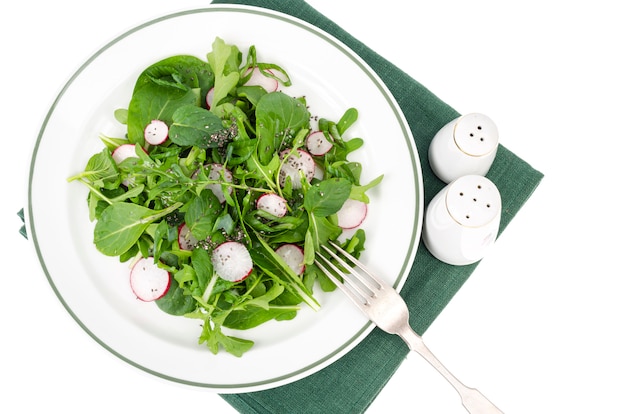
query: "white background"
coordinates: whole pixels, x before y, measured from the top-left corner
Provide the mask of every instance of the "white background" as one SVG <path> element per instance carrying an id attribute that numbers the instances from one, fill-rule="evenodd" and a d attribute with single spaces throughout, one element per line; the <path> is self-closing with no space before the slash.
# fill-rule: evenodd
<path id="1" fill-rule="evenodd" d="M 461 113 L 483 112 L 498 124 L 501 143 L 547 175 L 540 186 L 458 294 L 423 337 L 435 353 L 463 381 L 482 390 L 507 413 L 584 413 L 625 412 L 623 397 L 626 341 L 624 333 L 626 273 L 621 265 L 625 246 L 624 179 L 626 64 L 623 54 L 626 31 L 618 1 L 528 1 L 517 4 L 481 0 L 414 2 L 409 12 L 404 1 L 310 1 L 310 4 L 433 91 Z M 175 11 L 206 6 L 208 2 L 159 0 L 82 2 L 64 1 L 9 2 L 2 6 L 0 36 L 2 51 L 0 100 L 2 120 L 2 271 L 0 365 L 2 406 L 14 413 L 60 410 L 67 412 L 195 412 L 231 413 L 235 411 L 217 395 L 158 380 L 120 361 L 86 335 L 58 302 L 26 240 L 17 233 L 21 223 L 15 213 L 26 204 L 27 171 L 33 144 L 47 111 L 64 84 L 85 60 L 110 40 L 144 21 Z M 418 356 L 407 359 L 367 412 L 387 414 L 391 404 L 403 412 L 465 413 L 453 389 Z"/>

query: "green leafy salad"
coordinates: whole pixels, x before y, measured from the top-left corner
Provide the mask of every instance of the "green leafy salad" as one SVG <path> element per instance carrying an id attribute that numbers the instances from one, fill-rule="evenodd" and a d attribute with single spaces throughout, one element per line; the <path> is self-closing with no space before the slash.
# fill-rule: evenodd
<path id="1" fill-rule="evenodd" d="M 95 221 L 94 244 L 101 253 L 130 263 L 130 287 L 139 300 L 153 302 L 167 314 L 197 319 L 203 324 L 198 341 L 215 354 L 222 350 L 239 357 L 253 346 L 253 341 L 232 335 L 232 330 L 247 330 L 271 320 L 293 320 L 302 304 L 316 310 L 321 306 L 312 293 L 316 284 L 325 293 L 336 288 L 313 263 L 320 245 L 332 239 L 357 257 L 364 250 L 365 232 L 358 227 L 367 214 L 368 190 L 382 181 L 382 175 L 366 184 L 360 182 L 362 164 L 348 160 L 349 154 L 363 146 L 362 138 L 345 139 L 345 132 L 357 121 L 357 110 L 349 107 L 338 121 L 311 116 L 305 97 L 292 97 L 280 89 L 292 85 L 288 73 L 277 64 L 257 62 L 256 47 L 250 46 L 245 58 L 239 48 L 216 38 L 205 60 L 189 55 L 172 56 L 150 65 L 138 76 L 127 108 L 115 110 L 114 117 L 128 130 L 124 137 L 99 136 L 105 147 L 89 159 L 84 170 L 67 180 L 80 182 L 89 188 L 87 202 L 91 221 Z"/>

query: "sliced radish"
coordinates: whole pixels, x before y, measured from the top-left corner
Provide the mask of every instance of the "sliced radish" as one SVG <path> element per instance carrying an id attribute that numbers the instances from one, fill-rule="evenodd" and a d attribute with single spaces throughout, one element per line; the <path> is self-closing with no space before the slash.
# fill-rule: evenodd
<path id="1" fill-rule="evenodd" d="M 184 222 L 178 228 L 178 240 L 179 246 L 181 250 L 193 250 L 199 241 L 194 237 L 189 228 Z"/>
<path id="2" fill-rule="evenodd" d="M 361 201 L 351 199 L 347 199 L 341 208 L 337 213 L 338 226 L 344 229 L 352 229 L 358 227 L 364 220 L 367 214 L 367 204 Z"/>
<path id="3" fill-rule="evenodd" d="M 135 144 L 123 144 L 118 147 L 112 152 L 112 157 L 117 164 L 121 163 L 123 161 L 128 158 L 138 158 L 135 149 Z"/>
<path id="4" fill-rule="evenodd" d="M 315 166 L 313 178 L 320 179 L 318 180 L 323 180 L 324 178 L 325 172 L 323 168 L 321 167 L 316 163 Z"/>
<path id="5" fill-rule="evenodd" d="M 279 175 L 279 179 L 281 186 L 284 186 L 287 177 L 291 177 L 292 188 L 297 189 L 301 188 L 300 175 L 300 171 L 303 172 L 307 182 L 311 182 L 315 173 L 315 163 L 310 154 L 303 150 L 299 149 L 298 148 L 297 153 L 289 155 L 289 156 L 281 168 Z M 289 150 L 283 150 L 280 155 L 282 160 L 290 151 Z"/>
<path id="6" fill-rule="evenodd" d="M 303 274 L 305 269 L 304 260 L 304 253 L 302 249 L 298 246 L 294 244 L 284 244 L 277 248 L 275 251 L 296 274 L 299 275 Z"/>
<path id="7" fill-rule="evenodd" d="M 227 169 L 221 164 L 214 163 L 209 165 L 205 165 L 204 168 L 209 170 L 207 175 L 210 180 L 222 181 L 222 171 L 224 171 L 224 182 L 231 183 L 233 182 L 233 176 L 231 171 Z M 206 188 L 211 190 L 222 204 L 225 200 L 225 196 L 222 190 L 221 184 L 219 183 L 208 184 Z M 197 171 L 192 174 L 191 178 L 196 180 L 198 173 Z M 228 194 L 232 193 L 232 188 L 228 186 Z"/>
<path id="8" fill-rule="evenodd" d="M 213 105 L 214 88 L 210 88 L 206 96 L 206 105 L 208 109 L 211 109 L 212 103 Z"/>
<path id="9" fill-rule="evenodd" d="M 211 164 L 208 176 L 209 180 L 222 180 L 222 170 L 223 172 L 223 179 L 228 183 L 233 183 L 233 176 L 230 170 L 226 169 L 222 164 Z M 209 189 L 216 195 L 221 204 L 226 199 L 224 194 L 220 183 L 216 183 L 214 184 L 210 184 L 206 187 Z M 232 193 L 232 187 L 228 187 L 228 194 Z"/>
<path id="10" fill-rule="evenodd" d="M 277 217 L 283 217 L 287 212 L 287 205 L 286 200 L 282 197 L 275 193 L 266 193 L 257 198 L 256 205 L 257 209 L 265 211 Z"/>
<path id="11" fill-rule="evenodd" d="M 320 156 L 326 154 L 333 146 L 332 142 L 327 139 L 323 131 L 315 131 L 308 136 L 306 142 L 307 148 L 312 155 L 316 156 Z"/>
<path id="12" fill-rule="evenodd" d="M 166 141 L 168 137 L 169 129 L 168 125 L 164 121 L 158 120 L 153 120 L 144 128 L 144 138 L 149 144 L 154 145 L 159 145 Z"/>
<path id="13" fill-rule="evenodd" d="M 250 254 L 245 245 L 241 243 L 232 241 L 228 241 L 221 244 L 213 251 L 211 259 L 215 272 L 223 279 L 233 282 L 238 282 L 243 280 L 250 275 L 252 271 L 253 263 Z"/>
<path id="14" fill-rule="evenodd" d="M 139 259 L 132 268 L 130 274 L 130 281 L 131 289 L 138 299 L 147 302 L 154 301 L 164 296 L 167 292 L 169 288 L 171 279 L 168 271 L 159 267 L 153 257 Z"/>
<path id="15" fill-rule="evenodd" d="M 252 68 L 252 74 L 250 78 L 245 85 L 248 86 L 260 86 L 264 88 L 268 92 L 273 92 L 278 90 L 278 81 L 275 79 L 264 75 L 258 67 Z M 266 72 L 273 74 L 270 69 Z M 246 73 L 247 76 L 250 72 L 250 69 Z"/>

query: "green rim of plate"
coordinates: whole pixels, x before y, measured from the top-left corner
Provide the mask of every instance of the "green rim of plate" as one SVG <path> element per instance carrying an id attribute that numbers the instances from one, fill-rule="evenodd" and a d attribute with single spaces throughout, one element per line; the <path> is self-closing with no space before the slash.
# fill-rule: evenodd
<path id="1" fill-rule="evenodd" d="M 414 258 L 420 238 L 422 223 L 423 199 L 422 179 L 418 154 L 414 144 L 412 135 L 402 112 L 393 97 L 372 69 L 357 56 L 351 49 L 329 34 L 316 27 L 289 15 L 260 8 L 244 6 L 216 6 L 173 13 L 151 20 L 125 32 L 108 43 L 91 56 L 70 78 L 61 90 L 44 119 L 43 123 L 35 143 L 29 170 L 28 191 L 28 226 L 30 235 L 43 270 L 54 292 L 67 311 L 83 330 L 99 344 L 117 357 L 129 364 L 152 375 L 177 383 L 212 389 L 225 393 L 230 389 L 239 389 L 256 388 L 270 384 L 284 385 L 285 380 L 295 378 L 326 363 L 338 354 L 355 345 L 355 341 L 373 329 L 374 325 L 370 322 L 366 323 L 354 336 L 341 346 L 318 361 L 284 375 L 256 382 L 237 384 L 219 384 L 203 383 L 170 376 L 159 372 L 137 363 L 121 354 L 95 335 L 80 319 L 65 301 L 48 270 L 39 245 L 31 201 L 33 180 L 39 147 L 48 123 L 53 114 L 58 103 L 73 83 L 90 64 L 104 52 L 136 32 L 161 22 L 193 14 L 214 13 L 241 13 L 257 15 L 266 18 L 278 20 L 290 24 L 315 35 L 345 55 L 364 73 L 379 90 L 392 110 L 401 128 L 410 154 L 416 187 L 416 205 L 411 242 L 407 250 L 409 252 L 394 283 L 394 288 L 399 289 L 405 281 Z"/>

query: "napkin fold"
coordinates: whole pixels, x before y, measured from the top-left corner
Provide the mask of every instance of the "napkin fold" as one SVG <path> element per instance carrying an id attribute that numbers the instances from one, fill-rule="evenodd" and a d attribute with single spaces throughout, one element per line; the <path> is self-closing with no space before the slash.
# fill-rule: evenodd
<path id="1" fill-rule="evenodd" d="M 363 413 L 395 372 L 408 353 L 408 349 L 400 338 L 376 329 L 356 347 L 342 358 L 319 372 L 293 383 L 265 391 L 237 394 L 222 394 L 222 398 L 242 413 Z M 242 4 L 270 9 L 288 14 L 305 21 L 336 37 L 364 59 L 381 77 L 399 104 L 410 126 L 422 163 L 425 205 L 445 186 L 430 169 L 427 158 L 430 141 L 441 127 L 460 115 L 426 88 L 302 0 L 216 0 L 212 3 Z M 406 283 L 401 292 L 411 311 L 411 324 L 416 333 L 423 334 L 472 273 L 477 265 L 453 266 L 440 262 L 420 243 L 416 256 Z M 500 144 L 494 163 L 487 176 L 498 186 L 502 200 L 502 213 L 500 231 L 504 230 L 541 181 L 544 175 Z"/>

